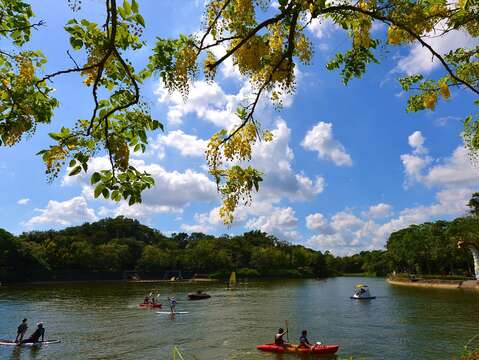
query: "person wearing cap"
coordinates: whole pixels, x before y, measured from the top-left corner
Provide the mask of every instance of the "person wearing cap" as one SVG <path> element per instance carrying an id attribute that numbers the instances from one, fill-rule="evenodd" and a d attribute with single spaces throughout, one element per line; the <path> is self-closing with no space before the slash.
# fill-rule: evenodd
<path id="1" fill-rule="evenodd" d="M 27 320 L 25 317 L 22 322 L 18 327 L 17 329 L 17 333 L 15 341 L 16 343 L 21 342 L 22 342 L 24 335 L 28 329 Z"/>
<path id="2" fill-rule="evenodd" d="M 31 336 L 27 339 L 22 341 L 21 343 L 32 343 L 39 342 L 41 336 L 41 340 L 43 343 L 44 339 L 45 329 L 42 322 L 40 322 L 37 324 L 37 328 Z"/>

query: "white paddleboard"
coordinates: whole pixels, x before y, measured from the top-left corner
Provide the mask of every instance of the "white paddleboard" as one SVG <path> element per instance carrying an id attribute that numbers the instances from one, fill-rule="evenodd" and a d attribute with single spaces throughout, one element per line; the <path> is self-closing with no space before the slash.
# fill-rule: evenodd
<path id="1" fill-rule="evenodd" d="M 51 344 L 56 344 L 61 342 L 62 341 L 58 340 L 54 339 L 56 340 L 52 340 L 29 343 L 25 343 L 19 344 L 15 342 L 12 340 L 0 340 L 0 345 L 13 346 L 39 346 Z"/>
<path id="2" fill-rule="evenodd" d="M 188 314 L 189 312 L 182 311 L 178 311 L 174 313 L 173 313 L 166 311 L 158 311 L 155 313 L 160 314 L 166 314 L 170 315 L 174 314 L 172 315 L 179 314 Z"/>

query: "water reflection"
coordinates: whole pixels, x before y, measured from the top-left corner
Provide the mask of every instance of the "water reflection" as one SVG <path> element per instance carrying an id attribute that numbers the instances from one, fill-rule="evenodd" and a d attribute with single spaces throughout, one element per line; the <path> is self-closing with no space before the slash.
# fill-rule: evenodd
<path id="1" fill-rule="evenodd" d="M 174 345 L 178 345 L 187 359 L 212 360 L 228 359 L 249 360 L 261 359 L 286 360 L 298 359 L 297 355 L 260 353 L 255 345 L 271 342 L 277 329 L 288 322 L 290 340 L 297 343 L 301 330 L 307 329 L 312 341 L 340 345 L 340 356 L 373 359 L 438 359 L 451 358 L 477 330 L 479 319 L 479 293 L 473 292 L 399 288 L 390 286 L 381 279 L 333 278 L 326 281 L 309 280 L 253 282 L 235 291 L 227 291 L 222 284 L 128 284 L 122 283 L 100 284 L 70 284 L 0 287 L 0 338 L 13 338 L 18 321 L 26 317 L 33 323 L 42 320 L 48 329 L 47 337 L 63 339 L 61 344 L 35 348 L 0 347 L 0 358 L 21 359 L 170 359 Z M 177 311 L 187 311 L 188 314 L 157 314 L 155 310 L 139 310 L 138 305 L 153 288 L 162 295 L 162 304 L 166 306 L 166 297 L 176 295 L 178 300 Z M 349 300 L 356 282 L 366 282 L 377 299 L 368 301 Z M 187 292 L 202 290 L 212 295 L 211 299 L 194 302 L 187 300 Z"/>

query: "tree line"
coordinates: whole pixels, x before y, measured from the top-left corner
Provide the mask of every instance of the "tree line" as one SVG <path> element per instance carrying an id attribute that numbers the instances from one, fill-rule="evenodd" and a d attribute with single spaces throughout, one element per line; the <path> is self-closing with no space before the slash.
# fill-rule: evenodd
<path id="1" fill-rule="evenodd" d="M 226 235 L 216 236 L 199 233 L 175 233 L 168 236 L 137 221 L 123 217 L 110 218 L 56 231 L 34 231 L 15 236 L 0 228 L 0 281 L 119 279 L 124 278 L 127 273 L 149 278 L 163 278 L 169 273 L 178 273 L 225 278 L 232 271 L 236 271 L 240 277 L 302 277 L 319 278 L 347 274 L 366 274 L 376 276 L 385 276 L 392 272 L 431 275 L 455 275 L 468 276 L 473 274 L 473 261 L 470 252 L 457 246 L 457 241 L 476 242 L 479 235 L 479 218 L 472 210 L 471 215 L 450 221 L 427 222 L 419 225 L 413 225 L 390 234 L 385 250 L 363 251 L 355 255 L 339 257 L 327 251 L 323 252 L 310 249 L 300 245 L 292 244 L 260 231 L 252 231 L 236 236 Z"/>
<path id="2" fill-rule="evenodd" d="M 167 236 L 156 230 L 141 224 L 137 221 L 120 216 L 57 231 L 34 231 L 15 236 L 4 230 L 0 230 L 0 281 L 64 280 L 105 278 L 112 279 L 122 277 L 126 271 L 133 272 L 146 277 L 162 277 L 175 271 L 225 278 L 230 271 L 237 271 L 239 277 L 323 277 L 345 273 L 369 272 L 380 275 L 386 274 L 380 265 L 385 259 L 383 251 L 363 252 L 355 256 L 340 258 L 328 252 L 324 253 L 307 248 L 301 245 L 294 245 L 260 231 L 252 231 L 236 236 L 223 235 L 218 237 L 201 233 L 177 233 Z"/>

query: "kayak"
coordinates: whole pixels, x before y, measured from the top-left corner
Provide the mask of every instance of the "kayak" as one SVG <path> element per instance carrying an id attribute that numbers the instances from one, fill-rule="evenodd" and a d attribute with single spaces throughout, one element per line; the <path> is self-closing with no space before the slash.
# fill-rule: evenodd
<path id="1" fill-rule="evenodd" d="M 266 344 L 257 346 L 258 350 L 281 353 L 289 353 L 312 354 L 333 354 L 337 352 L 339 348 L 339 345 L 315 345 L 311 348 L 298 347 L 300 345 L 289 344 L 284 346 L 273 344 Z"/>
<path id="2" fill-rule="evenodd" d="M 19 344 L 12 340 L 2 340 L 4 339 L 0 340 L 0 345 L 15 346 L 39 346 L 51 344 L 56 344 L 61 342 L 61 341 L 56 339 L 44 341 L 34 342 L 25 343 Z"/>
<path id="3" fill-rule="evenodd" d="M 205 293 L 189 293 L 188 296 L 189 300 L 199 300 L 211 298 L 211 296 L 209 294 Z"/>
<path id="4" fill-rule="evenodd" d="M 150 304 L 150 303 L 148 304 L 142 303 L 138 305 L 140 307 L 138 308 L 147 309 L 160 308 L 163 306 L 160 304 Z"/>

